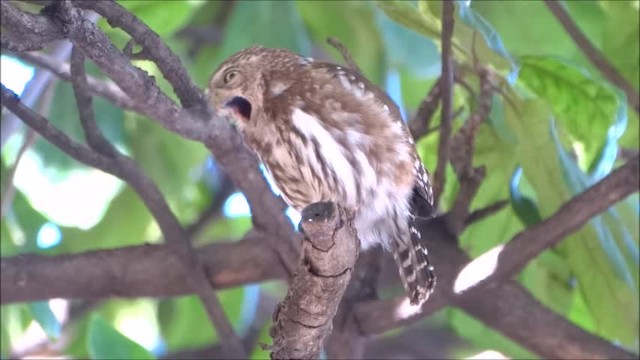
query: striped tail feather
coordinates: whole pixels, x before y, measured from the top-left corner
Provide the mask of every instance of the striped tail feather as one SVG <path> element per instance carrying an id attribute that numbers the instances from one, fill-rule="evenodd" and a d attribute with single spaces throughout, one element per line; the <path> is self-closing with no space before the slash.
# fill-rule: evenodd
<path id="1" fill-rule="evenodd" d="M 435 288 L 436 282 L 436 277 L 433 266 L 429 259 L 426 247 L 422 242 L 420 233 L 415 226 L 413 215 L 409 221 L 410 241 L 395 241 L 392 251 L 393 255 L 398 267 L 400 276 L 411 304 L 420 306 L 427 300 Z"/>

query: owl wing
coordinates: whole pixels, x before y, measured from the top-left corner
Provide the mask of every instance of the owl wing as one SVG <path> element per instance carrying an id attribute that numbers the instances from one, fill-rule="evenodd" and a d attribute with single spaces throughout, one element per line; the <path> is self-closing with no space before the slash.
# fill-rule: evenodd
<path id="1" fill-rule="evenodd" d="M 422 164 L 422 163 L 417 155 L 416 164 L 416 182 L 413 188 L 413 194 L 411 204 L 413 215 L 419 218 L 431 218 L 436 215 L 436 211 L 434 204 L 433 189 L 431 183 L 431 177 Z"/>

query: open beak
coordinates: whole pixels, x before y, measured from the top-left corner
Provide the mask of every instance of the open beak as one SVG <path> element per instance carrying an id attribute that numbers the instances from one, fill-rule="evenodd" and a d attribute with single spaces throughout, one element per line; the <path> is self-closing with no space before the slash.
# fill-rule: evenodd
<path id="1" fill-rule="evenodd" d="M 251 103 L 245 98 L 240 96 L 236 96 L 225 102 L 221 109 L 225 113 L 229 114 L 234 120 L 239 121 L 243 121 L 247 122 L 251 119 L 252 107 Z"/>

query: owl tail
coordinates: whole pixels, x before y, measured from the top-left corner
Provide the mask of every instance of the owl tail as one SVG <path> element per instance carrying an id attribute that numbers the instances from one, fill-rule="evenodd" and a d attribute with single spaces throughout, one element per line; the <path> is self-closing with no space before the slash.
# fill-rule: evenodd
<path id="1" fill-rule="evenodd" d="M 427 250 L 422 242 L 420 233 L 411 220 L 409 225 L 410 235 L 410 241 L 396 241 L 393 249 L 393 255 L 398 267 L 400 276 L 410 301 L 410 305 L 422 305 L 429 297 L 433 291 L 436 284 L 436 277 L 433 266 L 429 259 Z"/>

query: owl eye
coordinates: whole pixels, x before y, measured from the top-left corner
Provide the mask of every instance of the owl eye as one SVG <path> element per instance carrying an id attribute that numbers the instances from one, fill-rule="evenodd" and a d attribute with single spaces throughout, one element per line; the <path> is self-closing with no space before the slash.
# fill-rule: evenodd
<path id="1" fill-rule="evenodd" d="M 236 78 L 238 74 L 238 71 L 236 70 L 231 70 L 224 75 L 223 80 L 223 81 L 225 85 L 229 84 L 232 80 Z"/>

